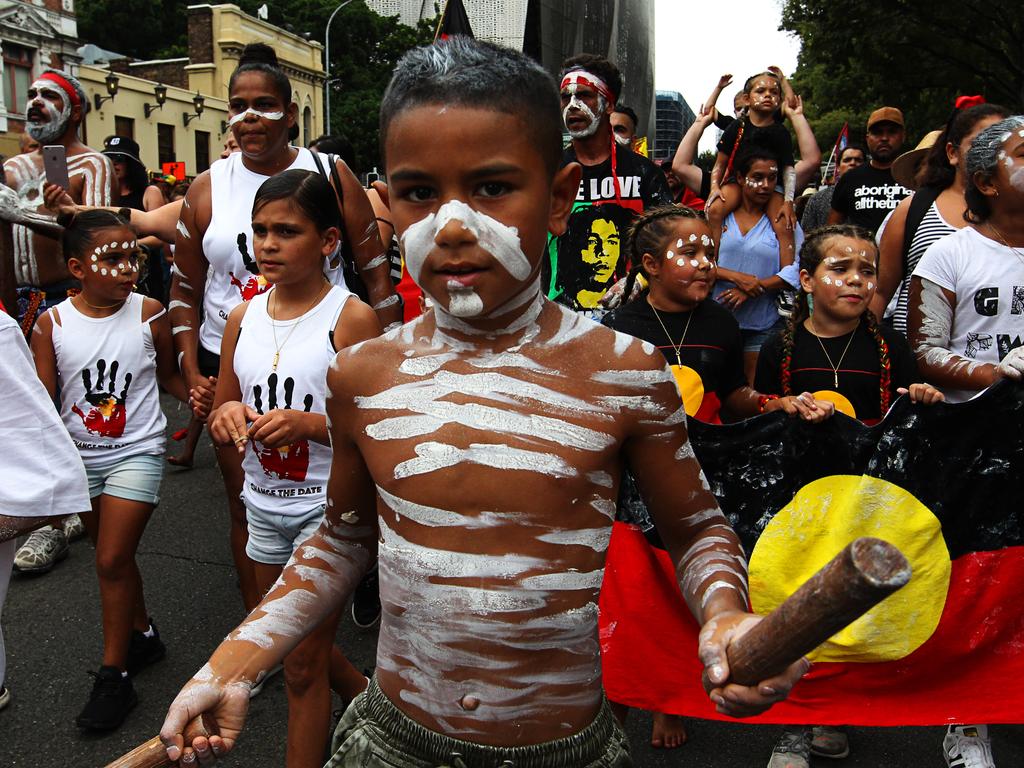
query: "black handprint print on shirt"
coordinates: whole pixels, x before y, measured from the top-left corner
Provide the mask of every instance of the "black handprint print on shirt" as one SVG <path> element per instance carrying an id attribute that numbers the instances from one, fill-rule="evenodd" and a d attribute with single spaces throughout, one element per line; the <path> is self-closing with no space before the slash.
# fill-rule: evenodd
<path id="1" fill-rule="evenodd" d="M 267 477 L 275 476 L 279 479 L 300 482 L 305 480 L 309 462 L 309 445 L 306 439 L 291 444 L 274 448 L 253 444 L 253 449 Z M 277 389 L 279 380 L 276 373 L 271 373 L 267 381 L 267 398 L 268 412 L 278 408 Z M 284 400 L 284 409 L 291 409 L 294 389 L 294 380 L 290 377 L 283 380 Z M 253 385 L 253 406 L 259 414 L 264 415 L 262 396 L 263 392 L 261 385 Z M 313 402 L 313 394 L 307 394 L 303 400 L 304 412 L 310 412 Z"/>
<path id="2" fill-rule="evenodd" d="M 105 359 L 99 359 L 96 364 L 97 376 L 94 389 L 90 370 L 86 368 L 81 373 L 85 391 L 85 400 L 91 405 L 88 414 L 84 413 L 77 403 L 72 406 L 72 411 L 82 419 L 84 425 L 89 432 L 106 437 L 119 437 L 123 435 L 126 424 L 126 397 L 133 378 L 131 371 L 125 374 L 122 388 L 119 395 L 115 395 L 117 374 L 119 365 L 117 361 L 112 361 L 108 373 Z"/>
<path id="3" fill-rule="evenodd" d="M 252 276 L 246 278 L 244 284 L 233 272 L 229 272 L 229 277 L 231 284 L 238 288 L 242 300 L 247 301 L 269 289 L 270 285 L 260 273 L 255 259 L 249 254 L 247 246 L 247 238 L 245 233 L 239 233 L 236 241 L 245 268 Z"/>

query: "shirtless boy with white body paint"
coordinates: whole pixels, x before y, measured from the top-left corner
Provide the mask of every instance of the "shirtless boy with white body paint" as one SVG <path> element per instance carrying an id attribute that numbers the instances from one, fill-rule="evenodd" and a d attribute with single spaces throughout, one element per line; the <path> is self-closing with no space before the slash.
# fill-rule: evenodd
<path id="1" fill-rule="evenodd" d="M 15 275 L 22 294 L 26 288 L 44 292 L 47 296 L 40 311 L 65 299 L 73 283 L 61 251 L 59 229 L 48 236 L 23 225 L 25 214 L 46 214 L 43 195 L 45 179 L 42 146 L 59 144 L 65 146 L 71 197 L 78 203 L 93 206 L 109 206 L 114 193 L 114 175 L 110 160 L 82 143 L 78 136 L 78 130 L 88 109 L 88 102 L 80 84 L 65 71 L 47 70 L 29 87 L 26 108 L 26 130 L 40 145 L 40 149 L 8 159 L 4 166 L 7 183 L 17 195 L 0 196 L 0 218 L 14 222 L 13 230 Z"/>
<path id="2" fill-rule="evenodd" d="M 375 681 L 349 707 L 335 735 L 332 765 L 396 765 L 630 766 L 626 740 L 603 698 L 597 624 L 597 603 L 621 470 L 628 460 L 674 560 L 688 605 L 703 625 L 701 652 L 718 709 L 737 716 L 756 714 L 784 696 L 807 666 L 802 662 L 754 689 L 729 683 L 724 647 L 756 621 L 746 611 L 745 564 L 735 535 L 717 507 L 687 441 L 685 418 L 672 375 L 656 348 L 588 321 L 542 297 L 538 278 L 548 230 L 562 232 L 580 181 L 578 165 L 559 167 L 561 129 L 558 96 L 549 75 L 521 54 L 461 37 L 406 54 L 383 100 L 381 132 L 389 181 L 389 203 L 410 272 L 434 303 L 434 311 L 397 330 L 341 353 L 328 375 L 328 414 L 334 452 L 325 522 L 294 556 L 276 586 L 174 700 L 161 733 L 171 759 L 204 764 L 232 749 L 245 718 L 249 687 L 350 593 L 378 550 L 382 609 Z M 205 711 L 217 721 L 220 734 L 183 744 L 184 724 Z"/>

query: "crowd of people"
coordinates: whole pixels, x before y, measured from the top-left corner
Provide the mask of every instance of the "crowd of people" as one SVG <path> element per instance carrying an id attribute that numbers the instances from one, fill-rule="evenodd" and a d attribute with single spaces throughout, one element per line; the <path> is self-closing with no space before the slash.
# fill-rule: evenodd
<path id="1" fill-rule="evenodd" d="M 49 69 L 29 89 L 27 134 L 40 145 L 63 144 L 68 158 L 69 188 L 46 183 L 39 146 L 5 162 L 0 217 L 12 225 L 13 252 L 3 255 L 0 333 L 7 379 L 18 382 L 17 408 L 0 414 L 0 429 L 36 430 L 0 461 L 20 479 L 0 489 L 0 608 L 12 571 L 45 573 L 83 532 L 94 545 L 102 608 L 103 658 L 77 724 L 87 730 L 115 730 L 138 701 L 133 678 L 166 655 L 134 556 L 159 497 L 167 447 L 161 390 L 192 408 L 184 453 L 165 460 L 188 468 L 205 425 L 214 444 L 230 514 L 230 545 L 246 617 L 172 702 L 161 735 L 171 761 L 200 765 L 231 752 L 252 695 L 282 667 L 288 696 L 288 768 L 327 765 L 631 765 L 623 726 L 629 707 L 602 697 L 596 606 L 613 519 L 653 531 L 675 566 L 680 594 L 702 628 L 700 650 L 709 696 L 721 713 L 755 715 L 783 699 L 808 667 L 803 659 L 755 687 L 731 681 L 725 648 L 750 628 L 743 550 L 711 493 L 687 440 L 686 419 L 729 423 L 775 411 L 814 423 L 841 414 L 875 424 L 901 395 L 918 403 L 963 402 L 1003 378 L 1020 380 L 1024 364 L 1024 118 L 976 97 L 959 100 L 946 125 L 908 154 L 903 113 L 880 105 L 865 122 L 866 144 L 843 147 L 828 184 L 808 195 L 822 159 L 799 97 L 775 66 L 747 77 L 728 118 L 714 104 L 732 77 L 722 76 L 671 160 L 658 165 L 633 149 L 639 119 L 621 102 L 622 76 L 607 58 L 585 53 L 566 60 L 558 82 L 520 53 L 458 37 L 406 54 L 382 99 L 380 139 L 387 182 L 363 188 L 340 136 L 297 147 L 291 85 L 268 45 L 247 45 L 229 83 L 229 143 L 219 161 L 172 197 L 148 180 L 135 141 L 114 135 L 98 153 L 78 140 L 88 101 L 74 76 Z M 788 728 L 767 760 L 769 768 L 808 768 L 811 755 L 842 758 L 850 749 L 842 728 Z M 375 672 L 367 679 L 333 642 L 341 610 L 351 597 L 357 624 L 380 624 Z M 984 725 L 949 726 L 942 745 L 949 766 L 994 766 Z M 651 745 L 673 749 L 687 740 L 681 716 L 655 712 Z M 695 164 L 698 141 L 712 123 L 722 130 L 712 170 Z M 220 733 L 185 742 L 184 727 L 202 711 L 215 715 Z M 331 690 L 350 702 L 331 738 Z M 9 703 L 0 635 L 0 710 Z M 53 456 L 65 456 L 74 472 L 48 472 Z"/>

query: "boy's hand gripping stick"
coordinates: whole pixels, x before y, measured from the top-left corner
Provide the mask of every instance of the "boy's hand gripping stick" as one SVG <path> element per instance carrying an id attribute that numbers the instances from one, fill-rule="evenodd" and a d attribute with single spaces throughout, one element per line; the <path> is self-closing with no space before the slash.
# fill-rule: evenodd
<path id="1" fill-rule="evenodd" d="M 727 653 L 731 674 L 730 681 L 743 685 L 754 685 L 778 674 L 907 583 L 912 575 L 909 563 L 896 547 L 879 539 L 865 537 L 855 540 L 806 582 L 774 611 L 745 634 L 730 644 Z M 155 737 L 110 764 L 105 768 L 167 768 L 173 764 L 167 759 L 165 748 L 159 737 Z M 185 727 L 185 745 L 198 736 L 208 736 L 217 730 L 211 722 L 198 718 Z"/>

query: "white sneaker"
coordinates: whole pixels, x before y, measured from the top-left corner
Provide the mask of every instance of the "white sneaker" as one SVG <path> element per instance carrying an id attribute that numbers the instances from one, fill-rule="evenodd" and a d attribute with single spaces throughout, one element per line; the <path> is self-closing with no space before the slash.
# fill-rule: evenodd
<path id="1" fill-rule="evenodd" d="M 10 703 L 11 699 L 11 694 L 9 689 L 5 686 L 0 686 L 0 711 L 7 707 Z"/>
<path id="2" fill-rule="evenodd" d="M 810 729 L 798 728 L 787 728 L 784 732 L 775 746 L 767 768 L 810 768 L 810 761 L 812 734 Z"/>
<path id="3" fill-rule="evenodd" d="M 279 664 L 274 667 L 250 689 L 250 700 L 258 696 L 262 693 L 265 684 L 273 677 L 283 670 L 283 664 Z"/>
<path id="4" fill-rule="evenodd" d="M 963 725 L 949 727 L 943 741 L 943 749 L 947 765 L 951 768 L 995 768 L 991 750 L 991 744 L 988 734 L 987 725 Z"/>
<path id="5" fill-rule="evenodd" d="M 68 541 L 71 542 L 79 539 L 85 535 L 86 531 L 83 522 L 78 514 L 74 514 L 66 517 L 63 522 L 63 530 Z"/>
<path id="6" fill-rule="evenodd" d="M 13 564 L 14 571 L 21 573 L 44 573 L 48 571 L 58 562 L 64 559 L 68 553 L 68 541 L 62 529 L 57 529 L 50 527 L 45 527 L 32 532 L 20 549 L 16 552 Z"/>

